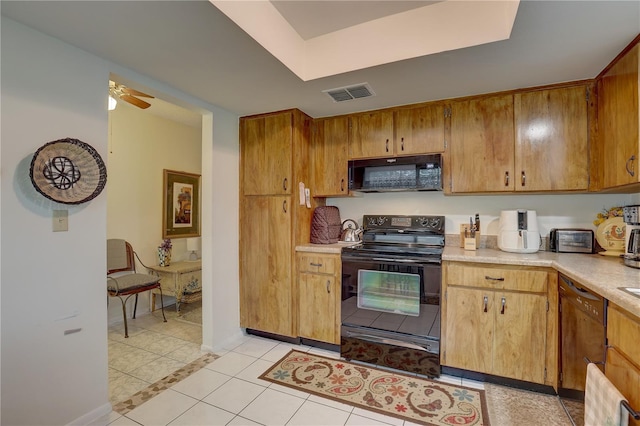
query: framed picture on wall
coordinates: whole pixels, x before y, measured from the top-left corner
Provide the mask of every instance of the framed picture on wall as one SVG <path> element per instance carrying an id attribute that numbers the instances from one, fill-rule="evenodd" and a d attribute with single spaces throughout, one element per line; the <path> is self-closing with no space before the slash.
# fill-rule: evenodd
<path id="1" fill-rule="evenodd" d="M 200 175 L 184 172 L 169 170 L 165 169 L 163 183 L 163 227 L 162 238 L 183 238 L 200 236 Z"/>

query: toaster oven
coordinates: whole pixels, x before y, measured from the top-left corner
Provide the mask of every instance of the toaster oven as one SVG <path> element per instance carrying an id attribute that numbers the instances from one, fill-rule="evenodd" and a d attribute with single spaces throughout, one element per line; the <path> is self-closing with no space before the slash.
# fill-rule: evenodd
<path id="1" fill-rule="evenodd" d="M 594 253 L 594 234 L 593 230 L 572 228 L 558 229 L 555 228 L 550 231 L 549 247 L 551 251 L 566 253 Z"/>

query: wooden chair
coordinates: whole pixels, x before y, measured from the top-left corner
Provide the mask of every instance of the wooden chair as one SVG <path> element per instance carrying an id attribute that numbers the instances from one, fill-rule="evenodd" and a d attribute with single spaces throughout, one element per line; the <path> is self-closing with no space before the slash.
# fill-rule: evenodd
<path id="1" fill-rule="evenodd" d="M 160 290 L 160 296 L 162 311 L 164 322 L 167 322 L 164 312 L 162 301 L 162 291 L 160 283 L 160 277 L 156 275 L 137 273 L 135 259 L 137 258 L 141 265 L 146 268 L 130 244 L 124 240 L 120 239 L 109 239 L 107 242 L 107 291 L 109 296 L 113 297 L 117 297 L 121 300 L 124 320 L 125 332 L 125 338 L 128 338 L 128 329 L 126 309 L 126 303 L 131 296 L 135 294 L 135 301 L 133 314 L 132 318 L 135 319 L 139 293 L 152 290 L 156 288 Z"/>

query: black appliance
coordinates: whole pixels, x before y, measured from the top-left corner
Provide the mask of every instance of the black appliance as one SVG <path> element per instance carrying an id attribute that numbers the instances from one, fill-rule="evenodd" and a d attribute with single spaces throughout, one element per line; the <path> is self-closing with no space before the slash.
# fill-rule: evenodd
<path id="1" fill-rule="evenodd" d="M 584 400 L 587 363 L 584 358 L 601 366 L 604 365 L 605 356 L 607 300 L 601 296 L 586 289 L 579 283 L 562 274 L 559 274 L 560 326 L 560 381 L 558 393 L 561 397 Z"/>
<path id="2" fill-rule="evenodd" d="M 440 321 L 441 265 L 445 239 L 445 216 L 380 216 L 364 215 L 363 222 L 362 244 L 342 249 L 341 356 L 348 360 L 354 360 L 434 377 L 440 376 Z"/>
<path id="3" fill-rule="evenodd" d="M 414 191 L 442 191 L 442 159 L 441 154 L 430 154 L 417 156 L 352 160 L 348 161 L 349 175 L 349 187 L 350 191 L 369 192 Z"/>

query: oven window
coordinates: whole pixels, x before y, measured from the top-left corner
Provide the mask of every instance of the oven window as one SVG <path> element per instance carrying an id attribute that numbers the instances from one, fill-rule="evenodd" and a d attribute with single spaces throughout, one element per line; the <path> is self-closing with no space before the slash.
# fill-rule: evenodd
<path id="1" fill-rule="evenodd" d="M 368 270 L 358 270 L 358 290 L 357 305 L 359 309 L 367 309 L 377 311 L 401 314 L 411 316 L 420 316 L 420 276 L 416 274 L 374 271 Z"/>

